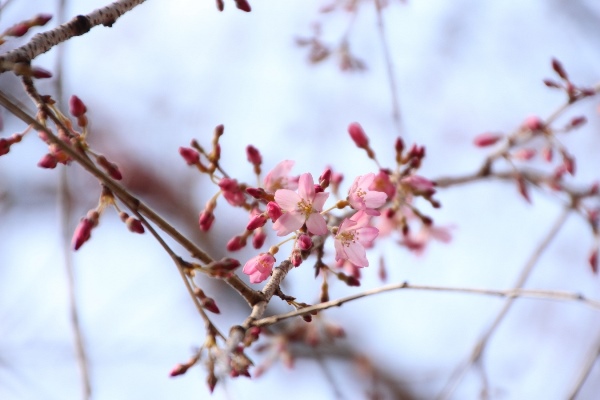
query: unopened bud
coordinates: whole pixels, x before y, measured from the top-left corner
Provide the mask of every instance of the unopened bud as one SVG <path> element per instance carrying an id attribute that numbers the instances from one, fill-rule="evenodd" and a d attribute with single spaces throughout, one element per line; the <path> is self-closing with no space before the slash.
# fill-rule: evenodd
<path id="1" fill-rule="evenodd" d="M 486 132 L 479 135 L 474 138 L 473 142 L 475 146 L 479 147 L 483 147 L 490 146 L 495 144 L 505 136 L 501 134 L 499 134 Z"/>
<path id="2" fill-rule="evenodd" d="M 369 144 L 369 140 L 360 124 L 355 122 L 348 125 L 348 131 L 352 139 L 359 148 L 367 148 Z"/>
<path id="3" fill-rule="evenodd" d="M 69 101 L 69 110 L 71 114 L 72 115 L 77 118 L 83 115 L 87 112 L 87 109 L 85 105 L 82 101 L 81 99 L 74 95 L 72 95 Z"/>

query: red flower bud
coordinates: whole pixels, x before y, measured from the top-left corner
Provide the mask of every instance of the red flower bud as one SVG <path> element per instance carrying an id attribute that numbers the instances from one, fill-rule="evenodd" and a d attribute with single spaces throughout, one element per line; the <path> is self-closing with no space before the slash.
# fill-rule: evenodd
<path id="1" fill-rule="evenodd" d="M 479 147 L 483 147 L 490 146 L 495 144 L 505 136 L 501 134 L 490 133 L 486 132 L 479 135 L 475 137 L 473 142 L 475 146 Z"/>
<path id="2" fill-rule="evenodd" d="M 251 145 L 248 145 L 246 149 L 247 158 L 249 162 L 256 166 L 258 166 L 262 164 L 262 158 L 260 153 L 258 149 Z"/>
<path id="3" fill-rule="evenodd" d="M 202 307 L 211 312 L 216 314 L 220 314 L 220 311 L 213 298 L 207 297 L 206 297 L 201 300 Z"/>
<path id="4" fill-rule="evenodd" d="M 296 243 L 298 248 L 305 251 L 310 249 L 311 248 L 313 244 L 312 240 L 309 235 L 303 234 L 297 238 L 297 239 Z"/>
<path id="5" fill-rule="evenodd" d="M 243 11 L 247 12 L 251 12 L 251 8 L 247 0 L 235 0 L 237 8 Z"/>
<path id="6" fill-rule="evenodd" d="M 552 67 L 555 72 L 564 80 L 568 80 L 568 77 L 566 72 L 560 61 L 557 61 L 559 60 L 553 58 L 552 61 Z"/>
<path id="7" fill-rule="evenodd" d="M 259 228 L 254 231 L 253 235 L 253 239 L 252 243 L 254 248 L 256 249 L 260 249 L 263 245 L 267 237 L 263 229 Z"/>
<path id="8" fill-rule="evenodd" d="M 275 202 L 269 202 L 266 207 L 266 210 L 267 214 L 272 221 L 273 222 L 277 221 L 277 219 L 283 215 L 283 212 L 280 206 Z"/>
<path id="9" fill-rule="evenodd" d="M 254 215 L 248 224 L 246 228 L 246 230 L 252 231 L 265 225 L 268 219 L 267 218 L 264 214 L 256 214 L 258 215 Z"/>
<path id="10" fill-rule="evenodd" d="M 185 374 L 189 367 L 188 365 L 178 364 L 170 371 L 169 376 L 172 377 L 173 377 Z"/>
<path id="11" fill-rule="evenodd" d="M 44 25 L 52 19 L 52 15 L 50 14 L 37 14 L 30 22 L 31 26 L 42 26 Z"/>
<path id="12" fill-rule="evenodd" d="M 128 217 L 125 221 L 125 223 L 128 229 L 132 232 L 136 233 L 143 234 L 145 231 L 144 227 L 141 221 L 133 217 Z"/>
<path id="13" fill-rule="evenodd" d="M 42 168 L 52 169 L 56 167 L 58 162 L 57 158 L 54 155 L 50 154 L 46 154 L 38 163 L 37 165 Z"/>
<path id="14" fill-rule="evenodd" d="M 27 23 L 23 22 L 15 25 L 6 30 L 4 34 L 7 36 L 20 37 L 25 35 L 29 29 L 30 27 Z"/>
<path id="15" fill-rule="evenodd" d="M 236 236 L 229 240 L 229 241 L 226 246 L 227 250 L 230 251 L 235 251 L 239 250 L 245 246 L 246 244 L 246 237 L 242 236 Z"/>
<path id="16" fill-rule="evenodd" d="M 40 79 L 48 78 L 52 77 L 52 76 L 51 72 L 39 67 L 35 67 L 31 69 L 31 73 L 33 78 Z"/>
<path id="17" fill-rule="evenodd" d="M 214 221 L 215 220 L 214 215 L 211 211 L 206 211 L 206 210 L 202 212 L 201 212 L 199 216 L 199 226 L 201 231 L 208 231 Z"/>
<path id="18" fill-rule="evenodd" d="M 72 115 L 77 118 L 85 114 L 87 110 L 87 109 L 85 105 L 82 101 L 81 99 L 74 95 L 72 95 L 69 101 L 69 108 L 71 115 Z"/>
<path id="19" fill-rule="evenodd" d="M 352 139 L 359 148 L 368 148 L 369 141 L 362 127 L 359 123 L 355 122 L 349 125 L 348 131 Z"/>
<path id="20" fill-rule="evenodd" d="M 180 147 L 179 150 L 180 155 L 181 155 L 188 165 L 193 165 L 198 163 L 200 157 L 199 153 L 195 150 L 190 148 L 184 147 Z"/>

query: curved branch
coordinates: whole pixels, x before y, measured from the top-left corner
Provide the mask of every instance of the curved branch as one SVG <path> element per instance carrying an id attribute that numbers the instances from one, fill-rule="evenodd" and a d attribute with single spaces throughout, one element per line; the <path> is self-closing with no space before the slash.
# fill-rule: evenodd
<path id="1" fill-rule="evenodd" d="M 318 311 L 340 306 L 348 302 L 369 296 L 390 291 L 406 289 L 426 291 L 451 292 L 492 296 L 501 297 L 510 299 L 521 298 L 530 298 L 563 301 L 572 301 L 581 302 L 593 308 L 600 310 L 600 300 L 596 300 L 590 299 L 579 293 L 561 291 L 543 290 L 511 289 L 506 290 L 477 288 L 463 288 L 425 285 L 413 285 L 406 282 L 394 284 L 380 287 L 335 300 L 330 301 L 307 307 L 291 312 L 263 318 L 253 322 L 252 325 L 261 327 L 271 325 L 283 320 L 312 313 Z"/>
<path id="2" fill-rule="evenodd" d="M 59 26 L 53 29 L 36 35 L 26 44 L 7 53 L 0 57 L 0 73 L 13 69 L 16 63 L 29 63 L 38 56 L 48 51 L 53 47 L 76 36 L 82 35 L 86 33 L 92 28 L 99 25 L 111 27 L 121 15 L 122 15 L 147 0 L 119 0 L 107 6 L 98 9 L 86 15 L 79 15 L 75 17 L 70 21 Z"/>

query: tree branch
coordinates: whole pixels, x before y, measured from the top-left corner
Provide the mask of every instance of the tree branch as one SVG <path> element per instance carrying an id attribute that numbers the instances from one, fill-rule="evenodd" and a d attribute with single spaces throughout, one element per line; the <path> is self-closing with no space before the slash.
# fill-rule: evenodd
<path id="1" fill-rule="evenodd" d="M 10 70 L 18 63 L 29 63 L 38 56 L 48 51 L 53 47 L 76 36 L 82 35 L 86 33 L 92 28 L 99 25 L 111 27 L 121 15 L 122 15 L 147 0 L 119 0 L 107 6 L 98 9 L 86 15 L 79 15 L 75 17 L 70 21 L 59 26 L 53 29 L 36 35 L 26 44 L 7 53 L 0 57 L 0 73 Z"/>
<path id="2" fill-rule="evenodd" d="M 600 300 L 596 300 L 590 299 L 583 295 L 578 293 L 559 291 L 543 290 L 511 289 L 505 290 L 478 288 L 464 288 L 437 286 L 421 285 L 415 285 L 404 282 L 380 287 L 338 299 L 303 308 L 295 311 L 259 319 L 253 322 L 252 325 L 261 327 L 272 325 L 280 321 L 294 317 L 300 316 L 327 309 L 340 306 L 348 302 L 369 296 L 390 291 L 406 289 L 426 291 L 451 292 L 492 296 L 507 298 L 513 300 L 516 298 L 526 298 L 541 299 L 563 301 L 572 301 L 581 302 L 593 308 L 600 310 Z"/>

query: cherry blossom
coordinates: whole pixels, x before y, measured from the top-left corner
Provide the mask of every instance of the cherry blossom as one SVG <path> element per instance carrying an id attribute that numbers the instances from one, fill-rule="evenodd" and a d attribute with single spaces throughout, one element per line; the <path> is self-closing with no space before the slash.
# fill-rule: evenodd
<path id="1" fill-rule="evenodd" d="M 273 224 L 273 228 L 277 231 L 277 236 L 284 236 L 301 228 L 305 222 L 309 232 L 315 235 L 322 235 L 327 233 L 327 227 L 325 219 L 320 213 L 329 194 L 324 192 L 316 193 L 313 177 L 308 173 L 300 175 L 298 193 L 288 189 L 280 189 L 275 192 L 275 200 L 280 207 L 286 212 Z"/>
<path id="2" fill-rule="evenodd" d="M 372 242 L 378 235 L 378 229 L 369 225 L 372 214 L 369 210 L 360 210 L 350 218 L 344 220 L 340 226 L 336 235 L 334 244 L 336 251 L 336 261 L 343 260 L 347 260 L 359 267 L 364 267 L 369 265 L 366 255 L 365 248 L 371 246 Z"/>
<path id="3" fill-rule="evenodd" d="M 387 198 L 387 194 L 380 191 L 369 190 L 375 178 L 375 173 L 369 173 L 369 174 L 358 176 L 355 180 L 349 191 L 348 200 L 351 206 L 356 210 L 371 209 L 375 209 L 383 205 Z"/>
<path id="4" fill-rule="evenodd" d="M 267 279 L 271 273 L 275 262 L 275 258 L 269 253 L 262 253 L 246 262 L 243 268 L 243 272 L 248 275 L 249 275 L 251 283 L 260 283 Z"/>
<path id="5" fill-rule="evenodd" d="M 274 193 L 279 189 L 285 189 L 296 190 L 298 186 L 297 181 L 293 178 L 288 176 L 295 162 L 291 160 L 284 160 L 275 166 L 266 176 L 264 180 L 264 190 L 270 193 Z"/>

